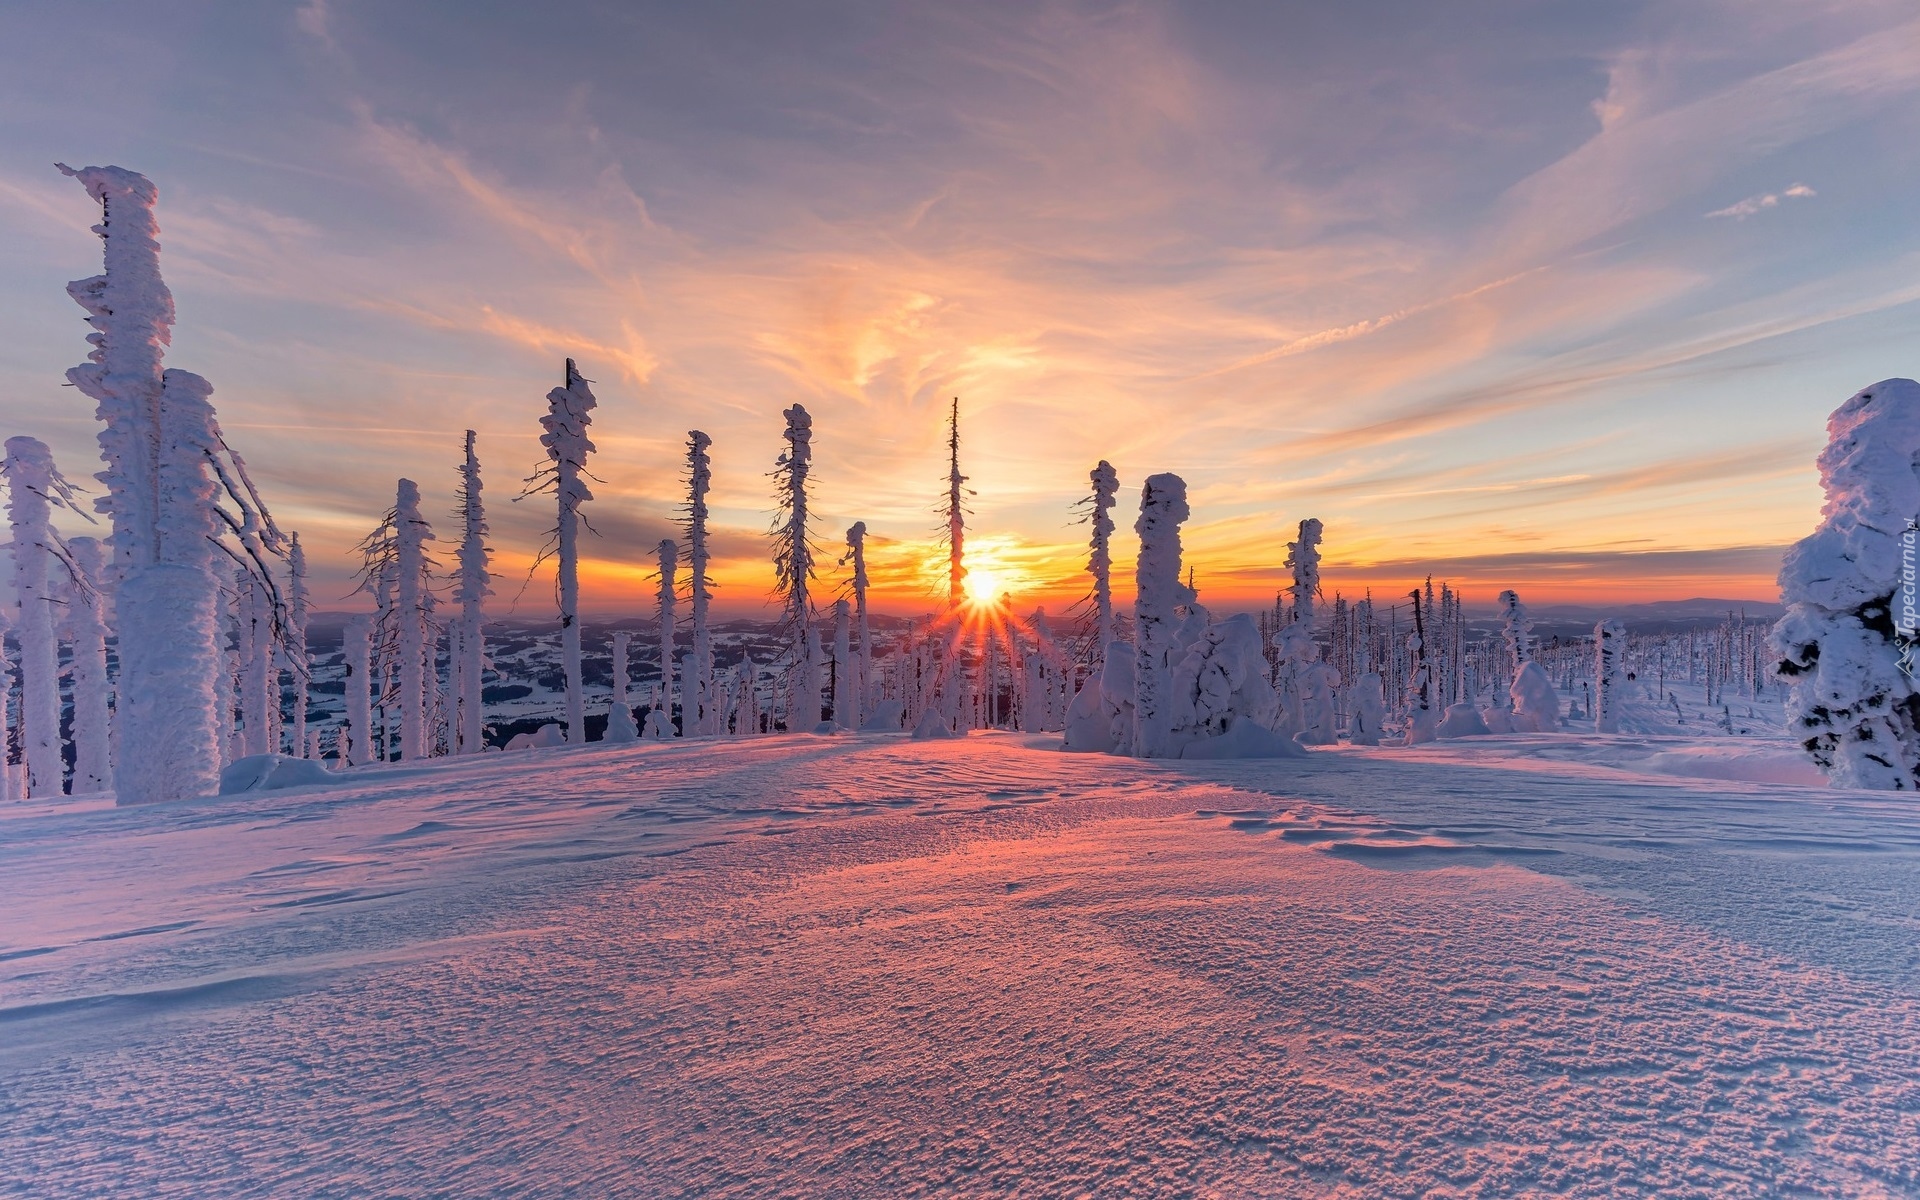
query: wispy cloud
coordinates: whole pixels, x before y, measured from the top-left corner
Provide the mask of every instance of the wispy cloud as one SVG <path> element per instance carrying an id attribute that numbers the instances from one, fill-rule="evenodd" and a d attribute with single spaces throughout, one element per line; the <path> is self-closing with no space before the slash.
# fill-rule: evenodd
<path id="1" fill-rule="evenodd" d="M 1804 184 L 1796 183 L 1776 193 L 1766 193 L 1748 197 L 1726 207 L 1705 213 L 1707 219 L 1727 218 L 1741 220 L 1777 206 L 1785 199 L 1812 198 L 1817 194 L 1814 189 Z"/>

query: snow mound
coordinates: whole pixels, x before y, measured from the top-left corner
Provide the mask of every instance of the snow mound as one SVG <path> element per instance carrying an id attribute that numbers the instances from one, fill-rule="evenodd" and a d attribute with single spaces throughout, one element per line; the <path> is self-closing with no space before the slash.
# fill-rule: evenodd
<path id="1" fill-rule="evenodd" d="M 1476 707 L 1469 703 L 1458 703 L 1447 707 L 1443 718 L 1434 730 L 1434 737 L 1441 739 L 1487 735 L 1493 732 Z"/>
<path id="2" fill-rule="evenodd" d="M 229 795 L 257 791 L 324 785 L 338 781 L 338 777 L 317 761 L 270 753 L 240 758 L 221 771 L 219 783 L 219 795 Z"/>
<path id="3" fill-rule="evenodd" d="M 937 708 L 929 707 L 922 715 L 911 734 L 911 738 L 916 741 L 951 739 L 960 736 L 951 729 L 946 718 Z"/>
<path id="4" fill-rule="evenodd" d="M 1185 760 L 1210 760 L 1306 757 L 1310 752 L 1296 740 L 1273 731 L 1245 718 L 1235 719 L 1221 734 L 1188 742 L 1182 747 L 1181 758 Z"/>
<path id="5" fill-rule="evenodd" d="M 860 732 L 889 733 L 896 733 L 901 731 L 904 721 L 904 703 L 896 699 L 884 699 L 876 702 L 872 713 L 861 723 Z"/>
<path id="6" fill-rule="evenodd" d="M 1696 778 L 1820 787 L 1828 786 L 1826 776 L 1807 756 L 1799 751 L 1741 746 L 1702 747 L 1660 752 L 1624 766 L 1649 773 Z"/>

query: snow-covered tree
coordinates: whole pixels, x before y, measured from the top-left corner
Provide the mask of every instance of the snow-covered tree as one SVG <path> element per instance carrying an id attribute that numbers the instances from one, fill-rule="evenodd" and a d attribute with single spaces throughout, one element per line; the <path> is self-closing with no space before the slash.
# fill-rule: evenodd
<path id="1" fill-rule="evenodd" d="M 948 443 L 949 453 L 948 490 L 943 513 L 945 520 L 945 538 L 949 553 L 949 606 L 957 609 L 965 598 L 964 582 L 967 572 L 964 563 L 965 523 L 966 508 L 964 499 L 970 492 L 964 487 L 968 477 L 961 473 L 959 461 L 958 400 L 955 396 L 950 411 Z"/>
<path id="2" fill-rule="evenodd" d="M 658 610 L 661 708 L 671 713 L 674 676 L 674 649 L 675 645 L 678 549 L 671 539 L 663 539 L 657 544 L 658 586 L 656 598 Z M 683 721 L 691 721 L 691 715 L 683 705 L 682 714 Z"/>
<path id="3" fill-rule="evenodd" d="M 1315 604 L 1320 588 L 1320 547 L 1323 537 L 1323 522 L 1309 517 L 1299 522 L 1296 541 L 1289 543 L 1285 564 L 1291 571 L 1293 581 L 1288 591 L 1292 598 L 1292 619 L 1312 631 Z"/>
<path id="4" fill-rule="evenodd" d="M 111 688 L 107 660 L 107 641 L 110 628 L 107 611 L 106 549 L 97 538 L 76 536 L 67 542 L 74 573 L 69 579 L 64 598 L 66 635 L 71 644 L 71 671 L 73 702 L 72 735 L 75 751 L 72 790 L 76 795 L 108 791 L 112 785 L 111 732 Z"/>
<path id="5" fill-rule="evenodd" d="M 858 717 L 853 699 L 857 681 L 852 663 L 850 606 L 844 598 L 834 601 L 834 639 L 830 672 L 834 721 L 845 728 L 858 728 Z"/>
<path id="6" fill-rule="evenodd" d="M 288 555 L 289 580 L 288 597 L 288 623 L 285 648 L 293 689 L 290 749 L 294 756 L 308 756 L 307 712 L 311 677 L 308 632 L 311 601 L 308 580 L 308 563 L 297 531 L 291 537 Z"/>
<path id="7" fill-rule="evenodd" d="M 430 649 L 433 643 L 429 630 L 430 578 L 431 561 L 427 556 L 425 544 L 436 539 L 421 511 L 418 485 L 409 479 L 400 479 L 397 486 L 393 523 L 397 580 L 397 627 L 394 634 L 398 658 L 399 705 L 401 717 L 401 756 L 404 761 L 424 757 L 429 753 L 427 682 Z"/>
<path id="8" fill-rule="evenodd" d="M 1353 745 L 1378 746 L 1384 730 L 1385 712 L 1383 681 L 1378 673 L 1368 671 L 1358 677 L 1351 692 L 1352 709 L 1349 720 L 1348 736 Z"/>
<path id="9" fill-rule="evenodd" d="M 345 719 L 341 766 L 360 766 L 376 761 L 375 734 L 372 717 L 372 621 L 369 617 L 356 615 L 347 621 L 344 632 L 343 647 L 345 663 L 344 686 Z"/>
<path id="10" fill-rule="evenodd" d="M 15 633 L 20 649 L 22 758 L 27 771 L 25 794 L 33 799 L 63 794 L 64 768 L 60 730 L 59 627 L 65 581 L 81 582 L 67 547 L 50 522 L 55 507 L 83 515 L 69 484 L 55 467 L 49 447 L 35 438 L 19 436 L 6 439 L 3 470 L 8 487 L 8 513 L 12 535 L 11 545 L 18 607 Z"/>
<path id="11" fill-rule="evenodd" d="M 1595 657 L 1594 710 L 1596 732 L 1619 733 L 1620 708 L 1624 697 L 1624 671 L 1622 660 L 1625 648 L 1626 629 L 1620 621 L 1606 618 L 1596 624 L 1594 635 Z"/>
<path id="12" fill-rule="evenodd" d="M 712 581 L 709 572 L 710 555 L 707 527 L 709 512 L 707 498 L 711 485 L 710 437 L 700 430 L 689 431 L 687 447 L 688 491 L 686 536 L 689 552 L 693 693 L 697 700 L 692 717 L 683 713 L 683 721 L 692 721 L 689 731 L 704 737 L 724 732 L 725 715 L 716 703 L 716 687 L 709 620 Z"/>
<path id="13" fill-rule="evenodd" d="M 1184 481 L 1177 475 L 1165 473 L 1150 476 L 1143 485 L 1140 514 L 1134 527 L 1140 538 L 1134 618 L 1135 625 L 1134 716 L 1133 753 L 1140 758 L 1177 758 L 1180 749 L 1173 739 L 1174 702 L 1171 658 L 1179 609 L 1193 601 L 1194 593 L 1181 579 L 1181 524 L 1190 516 Z"/>
<path id="14" fill-rule="evenodd" d="M 858 641 L 853 653 L 852 708 L 845 723 L 859 729 L 873 701 L 873 661 L 867 595 L 869 580 L 866 567 L 864 543 L 867 531 L 864 522 L 856 522 L 846 531 L 847 552 L 840 561 L 842 565 L 851 564 L 852 572 L 849 584 L 854 597 L 854 624 L 853 635 Z"/>
<path id="15" fill-rule="evenodd" d="M 1090 597 L 1094 619 L 1091 660 L 1096 663 L 1103 660 L 1108 645 L 1117 638 L 1111 592 L 1111 536 L 1115 528 L 1111 513 L 1116 503 L 1119 485 L 1116 471 L 1107 460 L 1101 460 L 1090 473 L 1092 491 L 1084 503 L 1090 528 L 1088 570 L 1092 583 Z"/>
<path id="16" fill-rule="evenodd" d="M 121 665 L 114 789 L 121 804 L 212 794 L 217 790 L 225 720 L 217 695 L 224 655 L 216 612 L 220 584 L 214 556 L 231 554 L 275 590 L 260 554 L 281 552 L 279 536 L 239 456 L 224 442 L 210 403 L 211 384 L 191 373 L 161 368 L 175 309 L 159 271 L 154 185 L 143 176 L 117 167 L 61 168 L 102 205 L 103 221 L 93 229 L 104 241 L 105 273 L 69 284 L 68 294 L 89 312 L 91 360 L 66 372 L 69 382 L 97 403 L 105 490 L 95 507 L 111 517 L 116 586 L 115 623 Z M 222 541 L 229 535 L 240 544 L 237 551 Z M 220 503 L 223 490 L 233 510 Z"/>
<path id="17" fill-rule="evenodd" d="M 579 621 L 578 532 L 582 522 L 579 513 L 580 505 L 593 498 L 585 483 L 587 457 L 596 448 L 588 436 L 592 409 L 598 405 L 587 382 L 571 358 L 565 360 L 565 384 L 548 392 L 549 412 L 540 419 L 544 431 L 540 440 L 550 460 L 527 481 L 526 495 L 552 491 L 557 501 L 557 517 L 548 551 L 557 557 L 556 590 L 561 628 L 563 667 L 566 682 L 565 713 L 568 742 L 576 744 L 585 743 L 585 708 Z"/>
<path id="18" fill-rule="evenodd" d="M 613 636 L 612 659 L 612 693 L 608 725 L 604 740 L 613 743 L 623 743 L 635 741 L 639 735 L 628 696 L 629 672 L 630 633 L 618 630 Z"/>
<path id="19" fill-rule="evenodd" d="M 1406 698 L 1408 713 L 1404 741 L 1409 746 L 1434 740 L 1439 720 L 1422 597 L 1419 589 L 1410 592 L 1413 603 L 1414 633 L 1406 640 L 1410 667 Z M 1427 601 L 1431 603 L 1431 587 L 1429 582 Z"/>
<path id="20" fill-rule="evenodd" d="M 776 583 L 782 602 L 781 624 L 791 647 L 793 700 L 788 709 L 788 729 L 809 731 L 819 724 L 821 699 L 820 665 L 817 650 L 817 635 L 810 637 L 812 614 L 810 587 L 814 574 L 814 547 L 808 532 L 808 481 L 811 459 L 811 418 L 803 406 L 796 404 L 784 411 L 786 425 L 783 437 L 786 447 L 777 459 L 774 473 L 780 515 L 773 530 Z"/>
<path id="21" fill-rule="evenodd" d="M 1864 389 L 1843 403 L 1828 419 L 1829 443 L 1818 459 L 1825 496 L 1820 527 L 1787 551 L 1779 576 L 1786 611 L 1769 638 L 1781 676 L 1789 682 L 1788 716 L 1792 733 L 1836 786 L 1883 790 L 1920 789 L 1920 687 L 1912 677 L 1920 633 L 1920 531 L 1920 382 L 1891 378 Z"/>
<path id="22" fill-rule="evenodd" d="M 1502 633 L 1508 654 L 1516 672 L 1521 667 L 1533 660 L 1532 622 L 1525 605 L 1514 590 L 1503 590 L 1498 597 L 1502 618 Z"/>
<path id="23" fill-rule="evenodd" d="M 491 555 L 487 540 L 489 529 L 485 514 L 482 477 L 476 449 L 476 431 L 465 431 L 465 455 L 460 471 L 457 514 L 463 533 L 456 556 L 455 599 L 461 607 L 450 643 L 456 679 L 452 743 L 455 754 L 475 754 L 484 749 L 484 674 L 486 666 L 485 639 L 485 600 L 492 594 Z"/>

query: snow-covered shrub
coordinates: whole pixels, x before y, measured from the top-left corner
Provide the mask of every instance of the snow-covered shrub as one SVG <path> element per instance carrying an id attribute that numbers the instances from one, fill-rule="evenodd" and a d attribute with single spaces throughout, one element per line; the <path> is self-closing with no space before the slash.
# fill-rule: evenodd
<path id="1" fill-rule="evenodd" d="M 1436 738 L 1446 739 L 1489 734 L 1491 731 L 1475 705 L 1466 702 L 1449 705 L 1434 732 Z"/>
<path id="2" fill-rule="evenodd" d="M 1101 669 L 1086 681 L 1070 705 L 1066 716 L 1064 746 L 1069 751 L 1098 752 L 1129 756 L 1132 752 L 1134 724 L 1134 658 L 1132 644 L 1116 641 L 1108 646 L 1100 660 Z"/>
<path id="3" fill-rule="evenodd" d="M 1920 689 L 1910 674 L 1920 614 L 1909 609 L 1918 587 L 1914 529 L 1920 506 L 1920 382 L 1891 378 L 1860 391 L 1839 407 L 1828 420 L 1830 442 L 1818 459 L 1825 496 L 1821 526 L 1786 552 L 1779 578 L 1786 610 L 1770 636 L 1780 675 L 1790 682 L 1789 717 L 1791 731 L 1835 786 L 1906 791 L 1920 787 Z"/>
<path id="4" fill-rule="evenodd" d="M 1538 662 L 1530 661 L 1519 667 L 1509 691 L 1513 709 L 1511 720 L 1514 732 L 1531 732 L 1550 733 L 1559 731 L 1561 712 L 1559 696 L 1545 670 Z"/>
<path id="5" fill-rule="evenodd" d="M 1366 672 L 1355 681 L 1350 698 L 1352 709 L 1349 720 L 1349 740 L 1356 745 L 1374 746 L 1380 744 L 1386 713 L 1383 682 L 1378 673 Z"/>
<path id="6" fill-rule="evenodd" d="M 1261 636 L 1251 615 L 1237 614 L 1221 622 L 1205 625 L 1186 649 L 1174 671 L 1173 740 L 1180 758 L 1276 757 L 1301 753 L 1297 742 L 1270 729 L 1279 715 L 1279 701 L 1268 678 Z"/>

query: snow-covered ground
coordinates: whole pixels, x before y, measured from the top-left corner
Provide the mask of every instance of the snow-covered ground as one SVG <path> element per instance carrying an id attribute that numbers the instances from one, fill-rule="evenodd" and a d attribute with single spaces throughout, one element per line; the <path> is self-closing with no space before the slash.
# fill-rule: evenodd
<path id="1" fill-rule="evenodd" d="M 932 743 L 873 735 L 555 749 L 357 772 L 330 786 L 120 810 L 87 802 L 0 806 L 0 1191 L 35 1196 L 1418 1196 L 1546 1191 L 1588 1195 L 1920 1194 L 1920 810 L 1908 798 L 1722 779 L 1783 740 L 1668 733 L 1495 737 L 1268 761 L 1160 764 L 1057 752 L 1057 737 L 988 734 Z"/>

